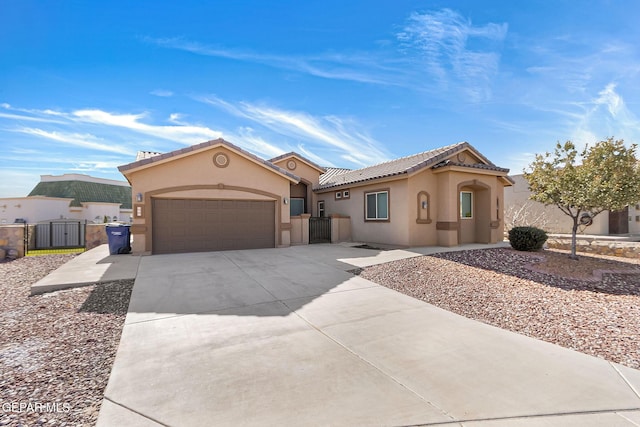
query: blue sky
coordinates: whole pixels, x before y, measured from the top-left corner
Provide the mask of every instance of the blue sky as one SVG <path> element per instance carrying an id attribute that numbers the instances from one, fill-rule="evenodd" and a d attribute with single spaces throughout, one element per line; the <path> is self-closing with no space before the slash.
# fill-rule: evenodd
<path id="1" fill-rule="evenodd" d="M 553 149 L 555 142 L 570 139 L 581 145 L 613 136 L 634 144 L 640 141 L 640 26 L 636 25 L 640 10 L 638 1 L 392 1 L 180 1 L 111 1 L 107 2 L 0 0 L 0 197 L 25 196 L 44 174 L 81 173 L 113 179 L 124 179 L 116 167 L 134 160 L 137 150 L 164 152 L 221 137 L 267 159 L 294 150 L 323 165 L 355 168 L 466 140 L 497 164 L 519 174 L 535 154 Z"/>

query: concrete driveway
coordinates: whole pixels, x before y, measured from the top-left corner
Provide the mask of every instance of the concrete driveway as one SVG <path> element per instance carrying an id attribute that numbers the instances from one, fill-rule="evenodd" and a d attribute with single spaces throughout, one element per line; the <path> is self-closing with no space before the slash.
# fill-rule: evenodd
<path id="1" fill-rule="evenodd" d="M 355 267 L 418 254 L 409 250 L 380 252 L 337 245 L 312 245 L 275 249 L 142 257 L 120 344 L 99 417 L 98 426 L 309 425 L 414 425 L 517 426 L 557 425 L 570 426 L 640 426 L 640 372 L 622 366 L 460 317 L 348 273 Z"/>

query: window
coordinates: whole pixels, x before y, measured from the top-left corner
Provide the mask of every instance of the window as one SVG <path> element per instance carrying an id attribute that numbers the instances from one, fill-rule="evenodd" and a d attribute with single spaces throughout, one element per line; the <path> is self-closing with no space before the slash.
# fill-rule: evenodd
<path id="1" fill-rule="evenodd" d="M 335 199 L 342 199 L 342 192 L 336 192 L 335 195 Z"/>
<path id="2" fill-rule="evenodd" d="M 380 192 L 366 193 L 365 204 L 366 220 L 389 220 L 389 196 L 388 191 L 378 191 Z"/>
<path id="3" fill-rule="evenodd" d="M 320 217 L 324 217 L 325 215 L 325 202 L 323 201 L 318 201 L 318 216 Z"/>
<path id="4" fill-rule="evenodd" d="M 302 198 L 291 198 L 290 201 L 290 215 L 293 216 L 298 216 L 304 213 L 304 199 Z"/>
<path id="5" fill-rule="evenodd" d="M 461 191 L 460 194 L 460 218 L 466 219 L 465 218 L 469 219 L 473 217 L 473 193 L 468 191 Z"/>

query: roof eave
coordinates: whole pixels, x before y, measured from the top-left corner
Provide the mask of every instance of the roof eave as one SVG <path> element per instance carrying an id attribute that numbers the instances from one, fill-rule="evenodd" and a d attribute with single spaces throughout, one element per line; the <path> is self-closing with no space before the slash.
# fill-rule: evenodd
<path id="1" fill-rule="evenodd" d="M 185 157 L 190 155 L 220 147 L 224 147 L 246 159 L 289 180 L 294 183 L 299 183 L 301 178 L 266 160 L 260 158 L 223 139 L 218 139 L 194 145 L 160 155 L 119 166 L 118 169 L 125 177 L 130 182 L 128 174 L 169 162 L 170 161 Z"/>
<path id="2" fill-rule="evenodd" d="M 295 152 L 291 152 L 278 156 L 277 156 L 267 161 L 273 163 L 278 162 L 284 160 L 294 157 L 304 163 L 308 166 L 316 170 L 321 173 L 326 172 L 326 168 L 322 167 L 301 155 Z"/>
<path id="3" fill-rule="evenodd" d="M 408 178 L 408 175 L 406 171 L 397 173 L 385 175 L 383 176 L 355 181 L 352 181 L 344 183 L 338 183 L 317 187 L 312 190 L 315 192 L 323 192 L 330 191 L 342 188 L 350 188 L 368 185 L 378 182 L 385 182 Z"/>

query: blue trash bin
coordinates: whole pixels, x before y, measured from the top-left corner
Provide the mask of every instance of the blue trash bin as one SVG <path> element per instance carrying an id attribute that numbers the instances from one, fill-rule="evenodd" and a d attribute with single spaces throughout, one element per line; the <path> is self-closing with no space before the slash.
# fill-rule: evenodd
<path id="1" fill-rule="evenodd" d="M 130 239 L 130 225 L 119 225 L 107 225 L 106 230 L 108 238 L 109 251 L 110 255 L 127 254 L 131 252 Z"/>

